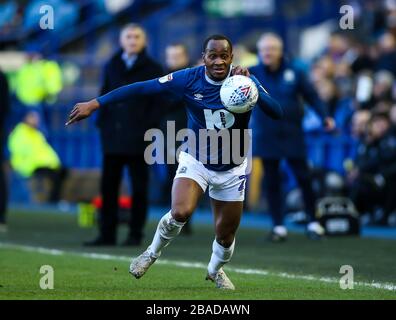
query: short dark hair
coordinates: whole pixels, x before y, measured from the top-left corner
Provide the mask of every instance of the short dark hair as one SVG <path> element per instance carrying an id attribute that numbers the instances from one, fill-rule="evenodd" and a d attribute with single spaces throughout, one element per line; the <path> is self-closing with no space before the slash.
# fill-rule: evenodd
<path id="1" fill-rule="evenodd" d="M 390 122 L 390 120 L 389 113 L 384 111 L 374 111 L 371 116 L 370 121 L 371 122 L 378 120 L 384 120 L 388 122 Z"/>
<path id="2" fill-rule="evenodd" d="M 134 22 L 132 23 L 127 23 L 127 24 L 122 26 L 121 31 L 121 33 L 125 31 L 125 30 L 134 29 L 138 29 L 142 30 L 142 31 L 146 36 L 146 32 L 142 25 L 138 23 L 134 23 Z"/>
<path id="3" fill-rule="evenodd" d="M 223 40 L 227 41 L 230 47 L 232 53 L 233 48 L 231 40 L 227 37 L 223 35 L 219 34 L 214 34 L 205 39 L 205 40 L 203 44 L 203 52 L 205 52 L 207 48 L 207 46 L 210 40 Z"/>
<path id="4" fill-rule="evenodd" d="M 186 44 L 179 42 L 174 42 L 169 44 L 165 47 L 167 48 L 172 47 L 181 47 L 188 56 L 189 51 L 186 45 Z"/>

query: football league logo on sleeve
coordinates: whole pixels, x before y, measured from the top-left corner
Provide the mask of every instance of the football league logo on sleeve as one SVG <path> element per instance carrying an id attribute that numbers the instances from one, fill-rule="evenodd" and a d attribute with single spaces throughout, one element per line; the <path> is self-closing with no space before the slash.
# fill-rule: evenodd
<path id="1" fill-rule="evenodd" d="M 180 174 L 186 173 L 187 169 L 187 168 L 188 167 L 184 166 L 180 168 L 178 172 Z"/>
<path id="2" fill-rule="evenodd" d="M 171 74 L 173 73 L 169 74 L 160 78 L 159 77 L 159 82 L 161 83 L 165 83 L 173 80 L 173 74 Z"/>

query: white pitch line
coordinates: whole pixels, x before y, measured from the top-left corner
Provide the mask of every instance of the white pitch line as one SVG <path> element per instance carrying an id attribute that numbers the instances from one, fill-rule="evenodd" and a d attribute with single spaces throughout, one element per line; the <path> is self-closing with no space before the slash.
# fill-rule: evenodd
<path id="1" fill-rule="evenodd" d="M 48 248 L 23 245 L 8 243 L 0 243 L 0 248 L 16 249 L 29 252 L 34 252 L 51 255 L 58 256 L 69 254 L 90 259 L 120 261 L 126 261 L 130 262 L 133 257 L 122 256 L 98 253 L 91 253 L 61 250 Z M 311 275 L 301 275 L 282 272 L 273 272 L 265 270 L 245 268 L 227 267 L 227 270 L 233 272 L 242 274 L 266 276 L 272 276 L 282 278 L 301 280 L 325 282 L 326 283 L 339 283 L 339 279 L 328 277 L 319 277 Z M 191 268 L 206 269 L 207 265 L 199 262 L 179 261 L 161 259 L 156 262 L 156 264 L 178 266 L 176 267 Z M 368 287 L 390 291 L 396 291 L 396 284 L 376 282 L 363 282 L 359 281 L 354 283 L 354 285 Z"/>

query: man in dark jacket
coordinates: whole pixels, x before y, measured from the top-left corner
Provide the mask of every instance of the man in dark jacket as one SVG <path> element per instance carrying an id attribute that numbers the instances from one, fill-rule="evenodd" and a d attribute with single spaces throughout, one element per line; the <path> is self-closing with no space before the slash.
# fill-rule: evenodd
<path id="1" fill-rule="evenodd" d="M 354 169 L 348 175 L 348 179 L 351 185 L 351 197 L 360 213 L 370 213 L 374 221 L 374 212 L 376 208 L 381 208 L 383 212 L 381 219 L 377 222 L 382 225 L 387 225 L 389 216 L 396 208 L 396 130 L 391 125 L 388 112 L 375 112 L 371 117 L 368 127 L 368 134 L 365 142 L 360 144 L 357 150 L 357 154 Z"/>
<path id="2" fill-rule="evenodd" d="M 5 119 L 9 110 L 9 92 L 8 83 L 6 78 L 4 74 L 0 71 L 0 98 L 1 96 L 0 105 L 0 232 L 5 231 L 6 229 L 6 221 L 5 217 L 7 206 L 7 191 L 6 182 L 3 163 L 5 140 L 6 142 L 4 128 L 5 123 Z"/>
<path id="3" fill-rule="evenodd" d="M 253 156 L 260 158 L 264 165 L 266 187 L 270 212 L 273 220 L 273 229 L 270 236 L 271 241 L 280 241 L 286 239 L 287 231 L 283 224 L 283 215 L 281 185 L 281 178 L 279 170 L 279 166 L 282 159 L 286 159 L 294 174 L 302 190 L 305 204 L 305 209 L 310 221 L 307 227 L 308 236 L 318 237 L 324 233 L 323 229 L 315 219 L 315 199 L 311 183 L 310 171 L 307 164 L 302 120 L 304 113 L 304 107 L 300 100 L 302 98 L 309 103 L 322 118 L 325 128 L 331 130 L 334 126 L 334 120 L 327 116 L 326 108 L 309 82 L 305 74 L 286 60 L 283 56 L 283 42 L 278 35 L 271 33 L 266 33 L 259 40 L 257 45 L 261 63 L 251 68 L 250 72 L 264 85 L 269 94 L 275 98 L 283 108 L 285 114 L 282 121 L 274 121 L 256 109 L 252 112 L 251 125 L 253 132 Z"/>
<path id="4" fill-rule="evenodd" d="M 144 159 L 144 151 L 146 146 L 144 135 L 147 130 L 157 125 L 155 117 L 161 106 L 156 103 L 155 97 L 150 98 L 144 97 L 138 97 L 125 103 L 119 103 L 101 108 L 97 119 L 103 152 L 103 161 L 101 185 L 101 192 L 103 199 L 103 205 L 101 210 L 100 229 L 99 237 L 86 245 L 114 245 L 116 241 L 119 187 L 122 179 L 123 167 L 128 166 L 133 192 L 133 200 L 129 225 L 129 235 L 123 245 L 140 245 L 143 237 L 143 229 L 145 224 L 147 212 L 148 182 L 148 167 Z M 162 67 L 146 54 L 146 35 L 142 27 L 136 24 L 128 24 L 121 30 L 120 37 L 121 50 L 116 53 L 104 67 L 104 80 L 101 95 L 121 86 L 158 77 L 163 74 Z"/>

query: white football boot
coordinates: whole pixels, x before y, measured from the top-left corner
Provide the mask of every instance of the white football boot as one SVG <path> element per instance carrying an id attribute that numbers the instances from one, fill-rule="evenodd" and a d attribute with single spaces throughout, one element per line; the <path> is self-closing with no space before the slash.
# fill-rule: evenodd
<path id="1" fill-rule="evenodd" d="M 157 260 L 157 257 L 155 257 L 150 253 L 148 249 L 135 259 L 131 261 L 129 272 L 137 279 L 141 278 L 147 271 L 152 264 Z"/>
<path id="2" fill-rule="evenodd" d="M 282 242 L 286 241 L 288 234 L 288 232 L 285 226 L 281 225 L 276 225 L 271 231 L 268 237 L 268 240 L 272 242 Z"/>
<path id="3" fill-rule="evenodd" d="M 312 222 L 310 222 L 307 226 L 307 235 L 310 239 L 314 240 L 318 240 L 322 238 L 325 234 L 325 229 L 316 221 Z"/>
<path id="4" fill-rule="evenodd" d="M 225 273 L 222 268 L 217 272 L 218 273 L 214 276 L 212 276 L 208 273 L 206 277 L 206 280 L 211 280 L 209 281 L 215 282 L 217 288 L 227 290 L 235 290 L 235 287 L 231 281 Z"/>

